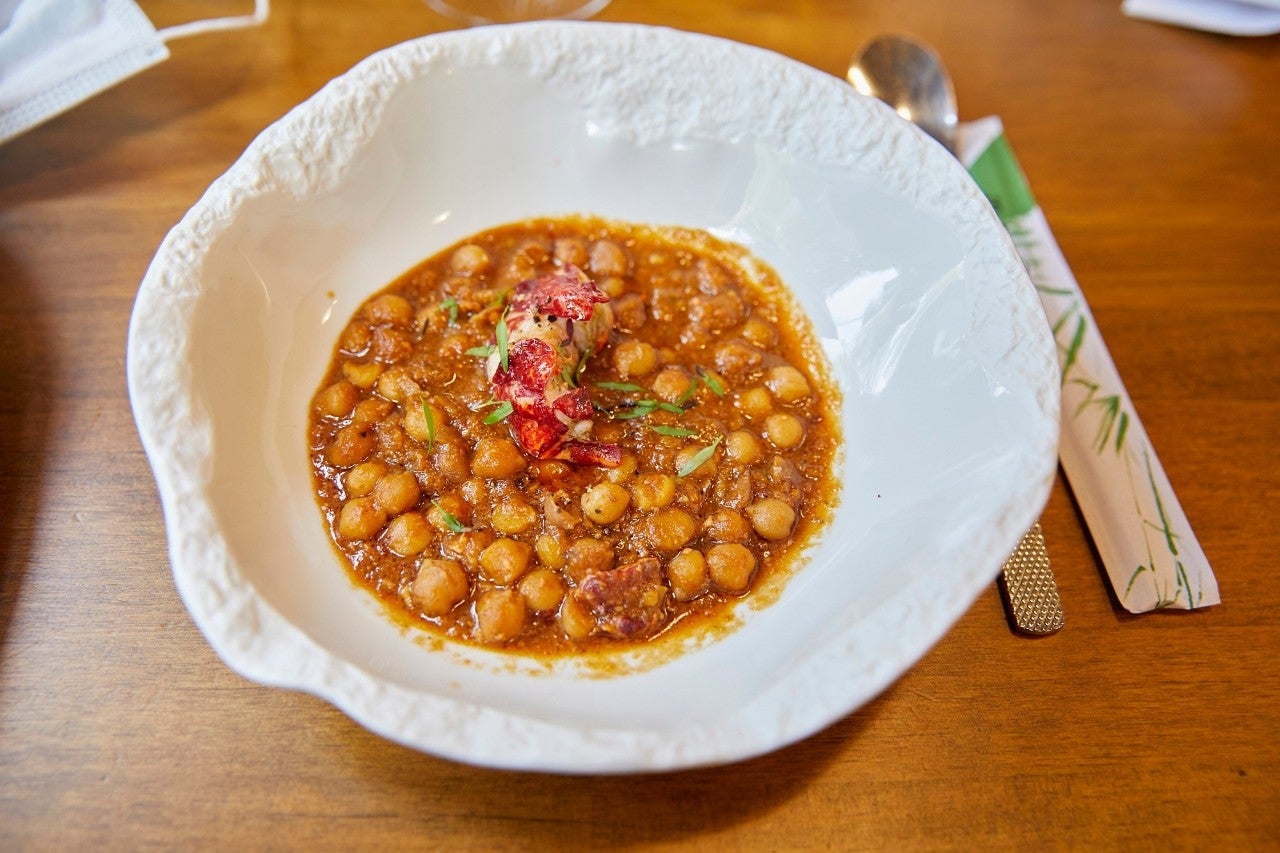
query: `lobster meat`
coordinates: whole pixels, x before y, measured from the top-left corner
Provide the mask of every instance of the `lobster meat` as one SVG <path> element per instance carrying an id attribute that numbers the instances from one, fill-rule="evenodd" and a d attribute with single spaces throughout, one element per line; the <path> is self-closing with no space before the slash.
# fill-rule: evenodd
<path id="1" fill-rule="evenodd" d="M 588 392 L 576 384 L 582 361 L 605 346 L 614 320 L 608 298 L 578 267 L 567 264 L 563 269 L 517 284 L 501 323 L 505 325 L 505 368 L 500 344 L 489 356 L 485 371 L 496 400 L 509 402 L 513 409 L 507 419 L 514 439 L 528 453 L 540 459 L 561 459 L 575 463 L 614 468 L 620 464 L 622 455 L 620 445 L 590 441 L 593 409 Z"/>

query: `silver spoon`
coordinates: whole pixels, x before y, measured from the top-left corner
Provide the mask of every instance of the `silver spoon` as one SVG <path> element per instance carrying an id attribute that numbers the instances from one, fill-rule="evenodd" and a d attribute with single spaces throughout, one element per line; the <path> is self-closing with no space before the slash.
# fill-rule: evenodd
<path id="1" fill-rule="evenodd" d="M 955 154 L 957 118 L 957 101 L 951 80 L 938 56 L 930 47 L 907 36 L 889 35 L 873 39 L 854 57 L 848 69 L 847 78 L 862 94 L 877 98 L 890 106 L 903 118 L 914 123 Z"/>
<path id="2" fill-rule="evenodd" d="M 877 98 L 892 107 L 901 117 L 914 123 L 956 155 L 957 101 L 952 83 L 938 55 L 928 46 L 907 36 L 887 35 L 871 40 L 852 58 L 846 77 L 862 94 Z M 1060 598 L 1038 521 L 1027 532 L 1004 564 L 1000 587 L 1013 622 L 1018 630 L 1033 634 L 1050 634 L 1061 628 L 1064 620 Z"/>

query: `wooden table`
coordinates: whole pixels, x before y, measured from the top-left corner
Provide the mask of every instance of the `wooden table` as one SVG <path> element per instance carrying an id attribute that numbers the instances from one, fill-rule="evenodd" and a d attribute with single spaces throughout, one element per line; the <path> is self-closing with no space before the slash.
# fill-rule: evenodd
<path id="1" fill-rule="evenodd" d="M 1235 40 L 1126 19 L 1117 0 L 908 0 L 614 0 L 601 19 L 670 25 L 764 46 L 840 76 L 855 46 L 882 30 L 908 30 L 936 44 L 955 75 L 963 118 L 1000 114 L 1222 586 L 1221 607 L 1132 617 L 1116 608 L 1069 493 L 1058 484 L 1043 518 L 1066 609 L 1067 628 L 1045 640 L 1011 635 L 994 585 L 926 658 L 875 701 L 805 742 L 741 765 L 640 778 L 568 778 L 478 770 L 415 753 L 373 736 L 319 699 L 249 684 L 219 662 L 187 616 L 172 586 L 158 497 L 132 421 L 124 380 L 125 332 L 136 288 L 161 237 L 262 128 L 373 50 L 454 25 L 416 0 L 278 0 L 264 28 L 174 42 L 171 59 L 0 149 L 0 546 L 0 848 L 64 849 L 209 846 L 523 848 L 684 847 L 715 849 L 1123 848 L 1280 846 L 1280 523 L 1280 70 L 1280 40 Z M 143 0 L 158 26 L 226 10 L 211 0 Z"/>

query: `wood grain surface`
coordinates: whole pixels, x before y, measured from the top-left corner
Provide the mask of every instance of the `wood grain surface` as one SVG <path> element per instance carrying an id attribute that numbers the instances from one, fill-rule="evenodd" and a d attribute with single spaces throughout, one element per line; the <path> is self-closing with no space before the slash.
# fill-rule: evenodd
<path id="1" fill-rule="evenodd" d="M 0 149 L 0 849 L 262 848 L 591 849 L 1276 849 L 1280 844 L 1280 526 L 1275 523 L 1280 487 L 1280 39 L 1231 39 L 1123 18 L 1117 0 L 793 0 L 616 0 L 598 17 L 705 32 L 775 50 L 839 76 L 857 45 L 883 31 L 911 31 L 939 48 L 955 76 L 963 119 L 999 114 L 1221 584 L 1223 605 L 1202 611 L 1130 616 L 1115 605 L 1068 491 L 1057 485 L 1042 520 L 1067 611 L 1064 631 L 1035 641 L 1011 634 L 994 585 L 920 663 L 871 703 L 802 743 L 735 766 L 635 778 L 576 778 L 479 770 L 413 752 L 371 735 L 319 698 L 254 685 L 224 667 L 192 624 L 171 582 L 161 505 L 132 420 L 123 374 L 127 325 L 137 286 L 162 236 L 265 126 L 372 51 L 454 25 L 418 0 L 278 0 L 262 29 L 175 41 L 171 58 Z M 234 4 L 209 0 L 142 0 L 157 26 L 224 12 Z"/>

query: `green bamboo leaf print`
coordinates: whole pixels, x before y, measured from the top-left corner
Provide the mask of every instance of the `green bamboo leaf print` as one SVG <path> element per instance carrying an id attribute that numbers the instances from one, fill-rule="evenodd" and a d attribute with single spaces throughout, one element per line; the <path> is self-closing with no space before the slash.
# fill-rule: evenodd
<path id="1" fill-rule="evenodd" d="M 1062 368 L 1062 381 L 1064 385 L 1071 368 L 1075 365 L 1087 331 L 1087 323 L 1082 315 L 1077 320 L 1076 328 L 1071 341 L 1066 350 Z"/>

